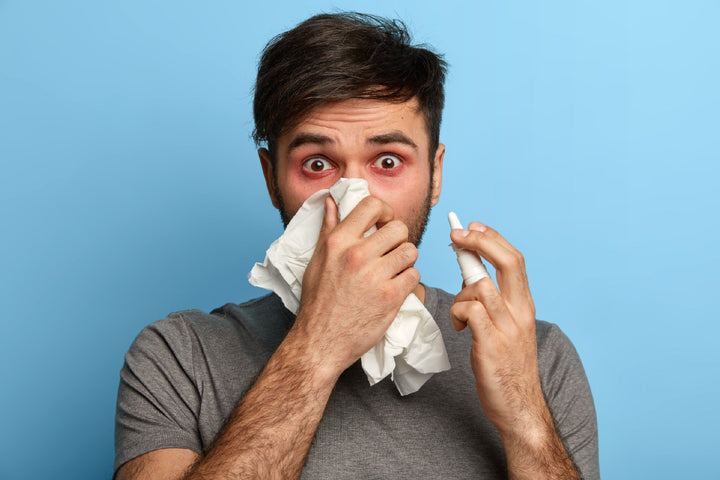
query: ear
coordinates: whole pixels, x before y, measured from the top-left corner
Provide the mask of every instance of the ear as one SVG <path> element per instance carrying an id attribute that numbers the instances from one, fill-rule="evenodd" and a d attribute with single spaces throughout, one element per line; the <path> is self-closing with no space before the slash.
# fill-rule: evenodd
<path id="1" fill-rule="evenodd" d="M 279 209 L 279 204 L 275 189 L 276 183 L 274 177 L 274 172 L 269 151 L 265 148 L 259 148 L 258 152 L 268 192 L 274 207 Z"/>
<path id="2" fill-rule="evenodd" d="M 437 149 L 433 160 L 434 164 L 434 169 L 432 187 L 431 206 L 434 206 L 438 203 L 442 186 L 442 171 L 445 149 L 445 144 L 440 143 Z"/>

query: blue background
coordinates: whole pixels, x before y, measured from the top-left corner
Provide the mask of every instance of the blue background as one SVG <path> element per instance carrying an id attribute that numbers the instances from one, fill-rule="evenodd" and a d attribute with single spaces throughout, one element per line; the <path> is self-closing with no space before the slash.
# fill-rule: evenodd
<path id="1" fill-rule="evenodd" d="M 463 221 L 480 220 L 498 229 L 524 253 L 539 317 L 559 323 L 573 340 L 584 361 L 596 400 L 600 432 L 601 470 L 605 479 L 718 478 L 717 445 L 720 353 L 718 347 L 719 197 L 717 193 L 720 111 L 720 4 L 715 1 L 420 2 L 383 1 L 339 2 L 138 1 L 104 2 L 85 0 L 49 2 L 0 0 L 0 391 L 0 479 L 107 478 L 111 476 L 114 404 L 118 375 L 126 349 L 142 326 L 173 311 L 192 307 L 206 309 L 263 293 L 247 285 L 246 274 L 281 230 L 279 217 L 269 202 L 251 140 L 251 90 L 258 53 L 269 38 L 312 14 L 335 9 L 354 9 L 405 19 L 418 41 L 433 44 L 451 63 L 442 138 L 447 145 L 443 195 L 431 218 L 418 265 L 426 283 L 457 292 L 460 278 L 449 243 L 445 213 L 455 209 Z"/>

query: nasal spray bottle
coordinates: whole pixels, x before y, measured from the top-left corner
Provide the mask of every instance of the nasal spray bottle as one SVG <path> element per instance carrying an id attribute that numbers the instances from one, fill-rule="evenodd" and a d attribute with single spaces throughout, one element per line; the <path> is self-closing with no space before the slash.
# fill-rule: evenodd
<path id="1" fill-rule="evenodd" d="M 460 267 L 463 279 L 466 287 L 484 278 L 489 276 L 486 268 L 478 255 L 470 251 L 461 248 L 452 243 L 451 246 L 456 253 L 458 263 Z M 451 229 L 464 229 L 460 221 L 454 212 L 449 212 L 448 217 Z"/>

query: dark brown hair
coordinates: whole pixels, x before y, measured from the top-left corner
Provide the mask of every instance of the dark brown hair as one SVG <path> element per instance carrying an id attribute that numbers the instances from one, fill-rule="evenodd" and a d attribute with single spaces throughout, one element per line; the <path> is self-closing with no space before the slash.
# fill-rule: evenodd
<path id="1" fill-rule="evenodd" d="M 266 142 L 274 163 L 274 144 L 283 133 L 297 125 L 313 109 L 325 104 L 356 98 L 404 102 L 416 97 L 426 120 L 430 143 L 430 162 L 439 144 L 439 133 L 444 101 L 444 82 L 447 65 L 442 57 L 426 48 L 410 45 L 410 36 L 403 22 L 359 13 L 336 13 L 313 16 L 292 29 L 276 36 L 267 44 L 260 59 L 254 97 L 254 110 L 255 126 L 253 138 L 258 145 Z"/>

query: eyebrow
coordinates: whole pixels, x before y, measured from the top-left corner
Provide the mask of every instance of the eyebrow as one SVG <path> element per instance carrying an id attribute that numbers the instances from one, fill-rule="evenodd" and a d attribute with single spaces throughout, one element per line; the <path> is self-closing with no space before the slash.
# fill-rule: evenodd
<path id="1" fill-rule="evenodd" d="M 419 149 L 418 148 L 414 141 L 410 138 L 401 132 L 397 131 L 392 131 L 394 132 L 390 132 L 371 137 L 367 141 L 367 143 L 379 145 L 383 145 L 393 143 L 401 143 L 409 146 L 416 150 Z"/>
<path id="2" fill-rule="evenodd" d="M 405 134 L 399 131 L 394 131 L 381 134 L 368 138 L 366 143 L 376 145 L 384 145 L 394 143 L 399 143 L 407 145 L 417 150 L 418 148 L 415 142 Z M 326 145 L 336 143 L 332 138 L 324 135 L 311 133 L 301 133 L 292 139 L 288 146 L 288 152 L 291 152 L 295 149 L 307 144 Z"/>
<path id="3" fill-rule="evenodd" d="M 292 139 L 294 140 L 289 143 L 288 148 L 288 153 L 295 149 L 303 145 L 308 144 L 325 145 L 329 144 L 334 143 L 333 139 L 327 136 L 318 134 L 308 133 L 301 133 Z"/>

